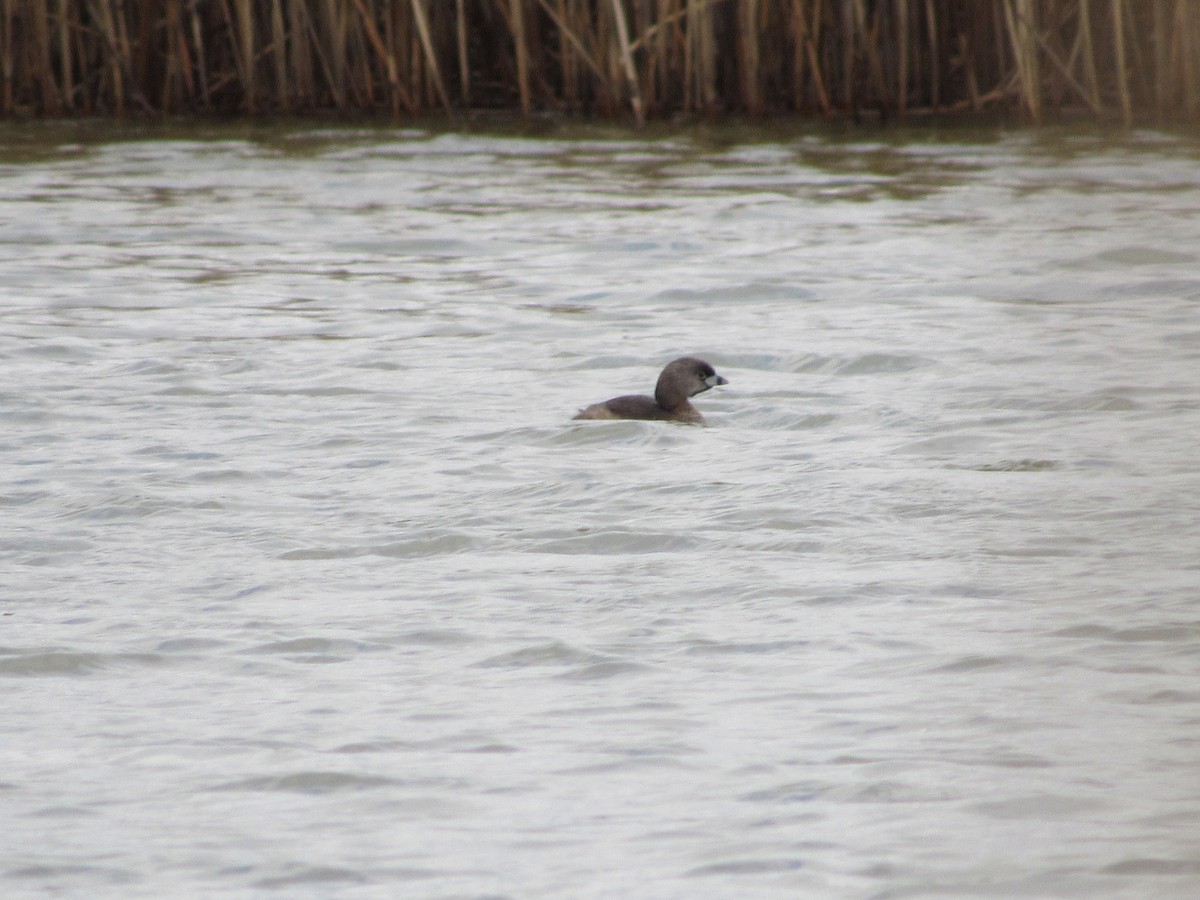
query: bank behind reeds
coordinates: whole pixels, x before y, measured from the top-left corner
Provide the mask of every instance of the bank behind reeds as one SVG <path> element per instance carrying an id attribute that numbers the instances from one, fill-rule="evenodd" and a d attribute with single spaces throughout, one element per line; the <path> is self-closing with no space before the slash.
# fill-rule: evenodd
<path id="1" fill-rule="evenodd" d="M 1200 0 L 0 0 L 0 113 L 45 115 L 215 112 L 296 113 L 333 110 L 406 115 L 485 108 L 564 111 L 607 117 L 794 113 L 832 115 L 874 113 L 1018 111 L 1032 119 L 1081 110 L 1099 118 L 1196 120 L 1200 111 Z"/>

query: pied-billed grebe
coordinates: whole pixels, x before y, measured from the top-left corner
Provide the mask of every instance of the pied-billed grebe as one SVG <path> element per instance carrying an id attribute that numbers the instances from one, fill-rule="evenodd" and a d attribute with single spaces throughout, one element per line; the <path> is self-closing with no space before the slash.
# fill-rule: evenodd
<path id="1" fill-rule="evenodd" d="M 673 361 L 664 368 L 658 379 L 653 398 L 643 395 L 625 395 L 586 407 L 576 415 L 574 419 L 625 419 L 658 420 L 703 424 L 704 420 L 699 411 L 689 402 L 689 398 L 715 386 L 727 384 L 727 379 L 717 374 L 710 364 L 694 357 L 683 357 Z"/>

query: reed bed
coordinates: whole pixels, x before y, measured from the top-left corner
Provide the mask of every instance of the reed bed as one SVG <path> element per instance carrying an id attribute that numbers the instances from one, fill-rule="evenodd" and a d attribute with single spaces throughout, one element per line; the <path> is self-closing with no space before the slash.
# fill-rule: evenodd
<path id="1" fill-rule="evenodd" d="M 453 116 L 476 109 L 518 109 L 526 116 L 545 111 L 631 119 L 796 114 L 900 117 L 918 113 L 1018 112 L 1032 121 L 1081 111 L 1100 118 L 1195 121 L 1200 115 L 1200 0 L 0 0 L 0 115 L 359 112 L 400 118 L 440 111 Z"/>

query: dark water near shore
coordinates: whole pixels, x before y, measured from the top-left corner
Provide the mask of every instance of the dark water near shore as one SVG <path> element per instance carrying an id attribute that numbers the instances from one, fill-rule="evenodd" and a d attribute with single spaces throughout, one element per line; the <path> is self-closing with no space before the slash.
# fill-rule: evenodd
<path id="1" fill-rule="evenodd" d="M 767 132 L 447 134 L 414 130 L 211 129 L 115 138 L 83 129 L 27 126 L 0 131 L 0 711 L 0 891 L 4 896 L 627 897 L 1196 897 L 1200 876 L 1200 144 L 1156 131 L 1115 138 L 1080 132 Z M 579 405 L 651 387 L 661 364 L 684 353 L 706 357 L 731 383 L 696 399 L 711 427 L 569 420 Z"/>

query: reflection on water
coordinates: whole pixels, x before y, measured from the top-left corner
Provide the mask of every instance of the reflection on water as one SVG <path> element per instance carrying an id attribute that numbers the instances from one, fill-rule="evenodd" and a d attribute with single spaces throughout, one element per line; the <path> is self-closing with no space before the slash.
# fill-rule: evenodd
<path id="1" fill-rule="evenodd" d="M 0 486 L 6 737 L 1 875 L 5 896 L 295 891 L 436 896 L 1195 896 L 1200 798 L 1194 775 L 1200 716 L 1197 592 L 1200 155 L 1186 140 L 1149 132 L 1114 140 L 1076 132 L 831 134 L 710 130 L 636 137 L 594 129 L 539 138 L 340 129 L 162 133 L 122 141 L 24 125 L 0 134 Z M 711 428 L 569 419 L 586 402 L 650 388 L 663 362 L 684 353 L 706 357 L 731 383 L 698 399 Z"/>

